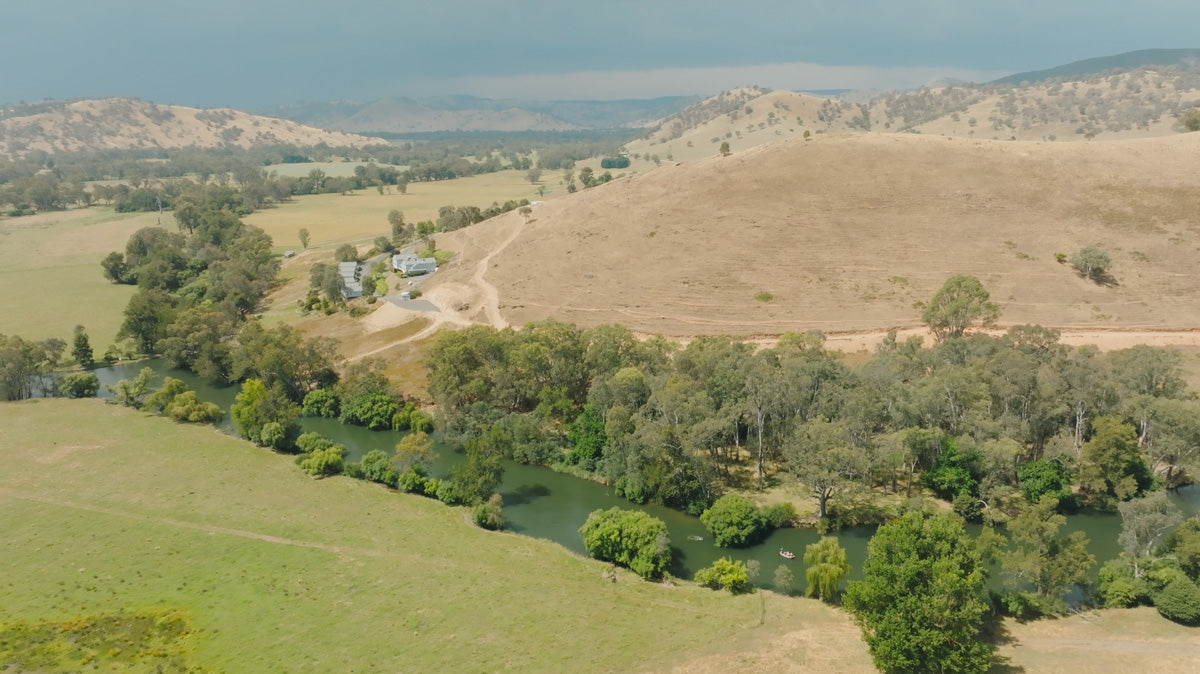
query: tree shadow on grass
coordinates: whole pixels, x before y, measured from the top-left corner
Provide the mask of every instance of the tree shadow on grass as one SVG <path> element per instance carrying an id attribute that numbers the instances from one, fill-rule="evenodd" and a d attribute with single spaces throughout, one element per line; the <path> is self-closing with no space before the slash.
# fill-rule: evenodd
<path id="1" fill-rule="evenodd" d="M 1015 641 L 1004 622 L 1001 616 L 997 611 L 985 616 L 981 631 L 980 637 L 988 641 L 997 647 L 1011 644 Z M 1018 674 L 1026 671 L 1024 667 L 1012 663 L 1010 658 L 998 654 L 993 654 L 991 667 L 987 670 L 989 674 Z"/>
<path id="2" fill-rule="evenodd" d="M 1076 275 L 1080 278 L 1091 281 L 1101 286 L 1108 288 L 1115 288 L 1120 286 L 1119 281 L 1112 275 L 1106 271 L 1098 273 L 1086 274 L 1083 271 L 1076 269 Z"/>

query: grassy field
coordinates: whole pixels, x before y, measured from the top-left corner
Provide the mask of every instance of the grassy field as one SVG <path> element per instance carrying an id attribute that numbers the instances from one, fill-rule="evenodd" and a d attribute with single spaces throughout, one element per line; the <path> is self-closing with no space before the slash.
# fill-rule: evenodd
<path id="1" fill-rule="evenodd" d="M 0 333 L 20 335 L 28 339 L 60 338 L 69 341 L 75 324 L 83 324 L 87 329 L 97 357 L 111 344 L 122 319 L 122 312 L 134 290 L 132 286 L 115 285 L 103 278 L 99 261 L 109 252 L 123 249 L 129 236 L 142 227 L 155 225 L 157 213 L 118 214 L 105 206 L 0 220 L 0 322 Z"/>
<path id="2" fill-rule="evenodd" d="M 404 212 L 406 222 L 414 223 L 424 220 L 436 220 L 438 209 L 443 206 L 476 206 L 483 208 L 512 199 L 538 199 L 537 186 L 527 182 L 524 171 L 502 171 L 495 173 L 447 181 L 409 183 L 406 194 L 400 194 L 393 189 L 382 195 L 375 189 L 362 190 L 348 195 L 332 194 L 302 196 L 279 207 L 258 212 L 244 218 L 245 222 L 258 226 L 270 235 L 279 249 L 300 249 L 298 230 L 307 227 L 311 236 L 310 247 L 330 246 L 348 241 L 367 242 L 378 236 L 391 234 L 386 214 L 394 208 Z M 557 187 L 558 177 L 548 174 L 542 178 L 546 188 Z"/>
<path id="3" fill-rule="evenodd" d="M 622 574 L 615 583 L 601 578 L 606 566 L 575 556 L 550 542 L 482 531 L 465 522 L 465 511 L 344 478 L 316 481 L 304 476 L 290 460 L 205 428 L 187 427 L 95 401 L 44 400 L 0 405 L 0 460 L 6 468 L 0 475 L 3 620 L 52 621 L 123 611 L 168 611 L 187 616 L 195 631 L 194 664 L 229 671 L 624 671 L 664 669 L 697 660 L 698 670 L 758 657 L 784 643 L 793 669 L 870 671 L 864 648 L 846 617 L 815 602 L 765 594 L 737 597 L 689 586 L 669 587 Z"/>

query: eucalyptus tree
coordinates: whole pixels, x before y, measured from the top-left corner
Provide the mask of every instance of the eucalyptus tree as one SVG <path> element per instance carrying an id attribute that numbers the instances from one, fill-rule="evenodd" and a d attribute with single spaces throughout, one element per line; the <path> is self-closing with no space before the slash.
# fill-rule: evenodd
<path id="1" fill-rule="evenodd" d="M 848 429 L 842 422 L 830 422 L 822 417 L 798 426 L 784 449 L 785 463 L 790 473 L 806 493 L 816 499 L 818 507 L 818 518 L 828 517 L 830 501 L 838 495 L 866 488 L 868 479 L 869 457 L 864 451 L 851 445 Z"/>
<path id="2" fill-rule="evenodd" d="M 963 336 L 967 328 L 977 324 L 985 327 L 992 325 L 999 316 L 1000 310 L 998 305 L 990 301 L 990 295 L 978 278 L 967 275 L 959 275 L 949 278 L 923 308 L 922 318 L 930 328 L 938 343 Z"/>
<path id="3" fill-rule="evenodd" d="M 1086 581 L 1096 560 L 1088 550 L 1088 538 L 1082 531 L 1060 536 L 1061 527 L 1067 522 L 1065 516 L 1057 513 L 1058 499 L 1053 496 L 1044 496 L 1036 505 L 1017 516 L 1006 525 L 1010 540 L 1009 549 L 1000 555 L 1006 583 L 1010 589 L 1022 593 L 1031 593 L 1034 606 L 1042 613 L 1059 613 L 1066 609 L 1065 596 L 1073 587 Z"/>
<path id="4" fill-rule="evenodd" d="M 744 382 L 744 400 L 748 416 L 753 426 L 755 444 L 754 455 L 756 466 L 756 488 L 760 490 L 764 487 L 766 456 L 770 450 L 771 440 L 768 436 L 768 425 L 772 418 L 778 414 L 786 384 L 780 371 L 778 361 L 774 353 L 767 351 L 761 351 L 747 360 Z"/>
<path id="5" fill-rule="evenodd" d="M 1158 491 L 1143 497 L 1127 501 L 1117 506 L 1122 520 L 1122 528 L 1118 540 L 1124 552 L 1128 555 L 1133 567 L 1135 579 L 1142 577 L 1144 570 L 1142 561 L 1151 557 L 1162 540 L 1169 531 L 1183 522 L 1183 517 L 1180 511 L 1170 500 L 1165 492 Z"/>

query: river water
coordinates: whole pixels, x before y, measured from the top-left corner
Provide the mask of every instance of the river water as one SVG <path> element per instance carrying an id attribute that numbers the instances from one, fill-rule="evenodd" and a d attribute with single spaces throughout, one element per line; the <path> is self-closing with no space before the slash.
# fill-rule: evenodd
<path id="1" fill-rule="evenodd" d="M 500 488 L 509 531 L 550 540 L 581 554 L 587 554 L 578 530 L 592 511 L 616 506 L 641 510 L 666 522 L 674 550 L 671 573 L 685 579 L 722 557 L 759 562 L 761 573 L 758 584 L 769 585 L 778 566 L 787 564 L 796 578 L 798 587 L 803 587 L 803 548 L 821 538 L 813 529 L 779 529 L 755 547 L 734 550 L 715 547 L 699 519 L 676 510 L 654 505 L 639 506 L 615 495 L 609 487 L 541 467 L 507 462 Z M 391 454 L 403 433 L 388 431 L 371 431 L 355 426 L 343 425 L 332 419 L 302 418 L 303 430 L 314 431 L 348 448 L 346 460 L 357 460 L 374 448 Z M 107 395 L 103 385 L 134 377 L 142 367 L 150 367 L 159 372 L 185 381 L 201 399 L 218 405 L 227 412 L 240 387 L 215 387 L 190 372 L 165 370 L 162 361 L 153 360 L 94 370 L 102 384 L 101 395 Z M 1064 532 L 1083 531 L 1090 539 L 1090 550 L 1100 563 L 1116 557 L 1119 551 L 1120 517 L 1114 514 L 1085 513 L 1069 516 Z M 859 578 L 873 527 L 856 527 L 832 533 L 846 550 L 852 568 L 850 578 Z M 1172 497 L 1188 517 L 1200 510 L 1200 488 L 1194 485 L 1173 492 Z M 462 455 L 446 447 L 438 447 L 439 454 L 432 471 L 435 476 L 445 476 Z M 233 428 L 228 416 L 218 426 L 232 435 Z M 778 552 L 782 549 L 797 553 L 794 560 L 783 559 Z"/>

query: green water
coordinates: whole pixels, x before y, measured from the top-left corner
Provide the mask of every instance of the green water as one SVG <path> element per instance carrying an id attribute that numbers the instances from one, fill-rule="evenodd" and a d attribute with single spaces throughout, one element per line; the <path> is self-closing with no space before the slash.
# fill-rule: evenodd
<path id="1" fill-rule="evenodd" d="M 801 559 L 805 547 L 821 537 L 812 529 L 780 529 L 757 546 L 735 550 L 716 548 L 698 518 L 671 509 L 652 505 L 639 506 L 613 494 L 609 487 L 544 468 L 507 462 L 500 490 L 510 531 L 551 540 L 579 554 L 586 554 L 578 530 L 592 510 L 615 507 L 640 509 L 664 521 L 669 529 L 674 555 L 671 573 L 679 577 L 688 578 L 720 557 L 759 562 L 761 573 L 759 584 L 771 584 L 776 567 L 787 564 L 802 587 L 804 566 Z M 301 421 L 305 431 L 315 431 L 348 448 L 347 460 L 357 460 L 374 448 L 390 453 L 404 433 L 388 431 L 370 431 L 360 427 L 342 425 L 335 420 L 306 418 Z M 1085 513 L 1069 516 L 1066 532 L 1083 531 L 1090 538 L 1090 550 L 1100 562 L 1117 557 L 1120 520 L 1116 514 Z M 873 528 L 859 527 L 835 532 L 852 565 L 851 578 L 858 578 Z M 188 372 L 166 371 L 168 375 L 185 381 L 201 398 L 229 410 L 239 387 L 215 387 Z M 103 385 L 134 377 L 144 365 L 161 371 L 162 361 L 150 361 L 95 370 Z M 1175 491 L 1171 496 L 1189 516 L 1200 510 L 1200 488 L 1193 486 Z M 445 476 L 462 455 L 443 445 L 433 468 L 434 476 Z M 778 552 L 782 549 L 796 553 L 796 559 L 783 559 Z M 233 428 L 227 417 L 219 426 L 232 434 Z M 690 535 L 704 540 L 689 540 Z"/>

